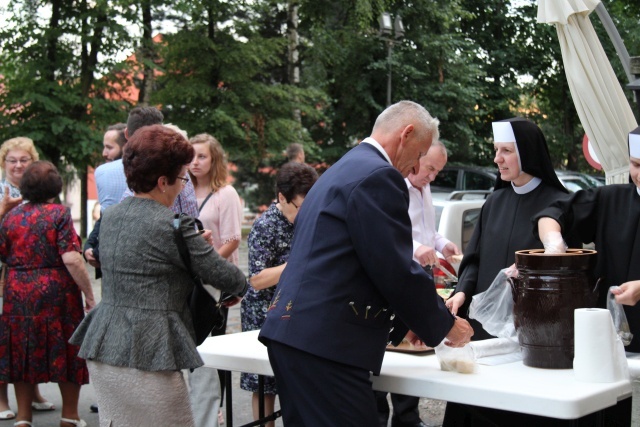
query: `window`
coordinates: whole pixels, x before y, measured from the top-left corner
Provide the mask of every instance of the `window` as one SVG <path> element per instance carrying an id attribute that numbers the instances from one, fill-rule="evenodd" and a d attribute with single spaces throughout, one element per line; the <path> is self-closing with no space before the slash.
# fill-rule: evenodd
<path id="1" fill-rule="evenodd" d="M 495 183 L 495 179 L 487 175 L 469 171 L 466 171 L 464 175 L 463 190 L 490 190 L 494 188 Z"/>
<path id="2" fill-rule="evenodd" d="M 461 239 L 461 246 L 460 250 L 464 253 L 465 250 L 470 240 L 476 225 L 478 221 L 481 209 L 479 208 L 473 208 L 465 211 L 463 215 Z"/>
<path id="3" fill-rule="evenodd" d="M 443 170 L 439 172 L 435 180 L 431 184 L 431 189 L 434 191 L 452 191 L 456 190 L 458 170 Z"/>

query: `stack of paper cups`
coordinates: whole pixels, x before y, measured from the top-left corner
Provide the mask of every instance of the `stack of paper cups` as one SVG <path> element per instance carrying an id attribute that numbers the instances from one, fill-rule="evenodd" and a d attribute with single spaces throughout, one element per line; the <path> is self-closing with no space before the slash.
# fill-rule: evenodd
<path id="1" fill-rule="evenodd" d="M 628 378 L 628 367 L 623 344 L 617 336 L 609 310 L 593 308 L 583 308 L 574 310 L 575 328 L 574 348 L 575 350 L 573 364 L 575 378 L 580 381 L 604 383 L 621 381 Z"/>

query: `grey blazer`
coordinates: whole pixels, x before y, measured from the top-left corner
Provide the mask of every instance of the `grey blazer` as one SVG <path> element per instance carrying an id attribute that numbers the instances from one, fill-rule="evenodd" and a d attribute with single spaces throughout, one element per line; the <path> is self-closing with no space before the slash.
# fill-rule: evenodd
<path id="1" fill-rule="evenodd" d="M 191 276 L 182 262 L 174 239 L 173 212 L 154 200 L 130 197 L 104 211 L 100 231 L 102 279 L 102 299 L 79 326 L 69 342 L 81 346 L 79 357 L 111 365 L 150 371 L 177 370 L 202 366 L 202 361 L 196 349 L 191 316 L 187 304 L 188 297 L 193 287 Z M 241 293 L 246 285 L 245 276 L 236 266 L 221 258 L 194 229 L 193 220 L 182 222 L 182 232 L 190 252 L 192 268 L 206 283 L 210 283 L 224 291 L 235 294 Z"/>

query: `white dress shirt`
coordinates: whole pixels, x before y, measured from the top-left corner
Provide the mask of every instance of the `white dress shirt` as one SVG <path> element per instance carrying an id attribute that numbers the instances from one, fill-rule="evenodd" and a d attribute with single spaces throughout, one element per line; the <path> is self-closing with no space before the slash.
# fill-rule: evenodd
<path id="1" fill-rule="evenodd" d="M 410 202 L 408 211 L 412 225 L 413 248 L 414 252 L 422 245 L 434 248 L 441 253 L 444 248 L 450 241 L 444 237 L 437 233 L 435 225 L 435 210 L 433 206 L 431 193 L 429 184 L 423 187 L 422 191 L 412 185 L 408 178 L 405 178 L 409 192 Z"/>

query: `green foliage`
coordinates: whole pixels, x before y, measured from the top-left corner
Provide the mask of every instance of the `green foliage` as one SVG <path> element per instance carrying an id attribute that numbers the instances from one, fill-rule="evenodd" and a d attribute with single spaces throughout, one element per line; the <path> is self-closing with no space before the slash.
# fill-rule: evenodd
<path id="1" fill-rule="evenodd" d="M 106 2 L 97 2 L 88 10 L 84 2 L 43 2 L 42 6 L 50 5 L 52 12 L 48 21 L 34 8 L 39 4 L 35 2 L 15 2 L 10 4 L 12 14 L 7 26 L 0 31 L 0 71 L 2 86 L 0 93 L 0 105 L 6 106 L 0 118 L 0 140 L 22 135 L 31 137 L 45 158 L 59 165 L 72 165 L 82 169 L 91 163 L 95 153 L 100 149 L 103 129 L 121 110 L 119 103 L 106 101 L 95 96 L 101 84 L 94 84 L 96 72 L 109 69 L 109 61 L 92 64 L 88 56 L 92 54 L 112 52 L 120 48 L 111 42 L 108 36 L 121 37 L 125 34 L 121 26 L 112 22 L 106 32 L 97 33 L 97 21 L 107 13 Z M 114 50 L 108 51 L 104 46 Z"/>
<path id="2" fill-rule="evenodd" d="M 303 142 L 309 162 L 325 168 L 369 134 L 375 119 L 386 105 L 387 79 L 391 68 L 393 101 L 412 98 L 441 120 L 441 138 L 450 150 L 450 162 L 484 165 L 492 165 L 491 122 L 517 115 L 533 118 L 543 128 L 557 167 L 588 169 L 581 155 L 582 129 L 571 101 L 554 26 L 536 23 L 537 2 L 533 0 L 436 0 L 425 2 L 402 0 L 258 0 L 249 2 L 234 0 L 99 0 L 45 1 L 15 0 L 2 12 L 8 23 L 0 29 L 0 139 L 21 135 L 31 136 L 46 159 L 81 169 L 97 160 L 104 127 L 125 120 L 129 104 L 118 99 L 118 88 L 133 84 L 146 91 L 151 103 L 161 107 L 168 121 L 194 135 L 203 131 L 217 136 L 237 168 L 235 185 L 252 207 L 266 204 L 273 196 L 273 173 L 284 161 L 283 151 L 290 142 Z M 640 4 L 635 0 L 604 0 L 606 6 L 632 55 L 638 55 Z M 403 39 L 395 40 L 390 58 L 387 42 L 378 35 L 378 15 L 384 10 L 402 17 L 406 31 Z M 293 23 L 289 14 L 293 3 L 298 4 L 298 42 L 300 82 L 290 81 L 288 29 Z M 621 82 L 626 83 L 622 67 L 595 14 L 591 17 Z M 122 61 L 122 55 L 134 53 L 143 69 L 156 71 L 153 85 L 132 70 L 132 63 Z M 161 45 L 149 46 L 150 32 L 140 34 L 143 21 L 157 31 L 166 22 Z"/>
<path id="3" fill-rule="evenodd" d="M 246 197 L 251 196 L 244 190 L 242 182 L 253 183 L 261 181 L 263 177 L 259 169 L 277 167 L 282 161 L 282 152 L 290 142 L 312 143 L 309 134 L 293 114 L 297 108 L 307 124 L 319 121 L 323 114 L 313 106 L 323 102 L 324 95 L 318 89 L 297 87 L 287 83 L 283 71 L 287 52 L 286 40 L 279 33 L 287 14 L 258 13 L 258 20 L 264 25 L 256 26 L 255 21 L 240 15 L 236 17 L 235 25 L 219 29 L 218 23 L 205 20 L 201 15 L 172 35 L 166 36 L 160 53 L 164 75 L 158 78 L 158 88 L 153 97 L 154 102 L 161 104 L 168 120 L 183 128 L 191 135 L 204 132 L 212 134 L 218 138 L 234 163 L 240 168 L 236 176 L 241 183 L 236 186 Z M 266 203 L 273 197 L 271 185 L 266 184 L 268 189 L 260 188 L 253 198 L 256 205 Z M 274 6 L 274 2 L 256 2 L 255 7 L 262 11 Z M 203 16 L 214 16 L 226 12 L 216 8 Z M 202 7 L 184 9 L 187 13 L 202 12 Z"/>

